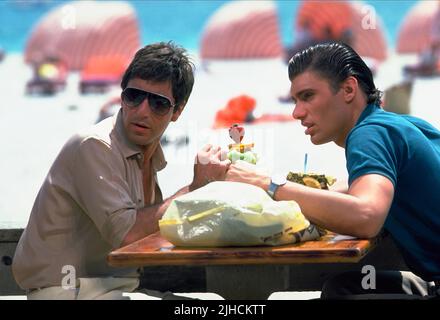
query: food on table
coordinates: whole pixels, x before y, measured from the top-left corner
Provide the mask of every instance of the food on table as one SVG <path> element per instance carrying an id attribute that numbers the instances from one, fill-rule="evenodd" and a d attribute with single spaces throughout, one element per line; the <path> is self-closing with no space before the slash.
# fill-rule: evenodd
<path id="1" fill-rule="evenodd" d="M 287 176 L 287 180 L 293 182 L 299 183 L 307 186 L 319 189 L 324 189 L 328 190 L 329 186 L 333 185 L 336 180 L 336 179 L 330 176 L 327 176 L 323 174 L 309 173 L 305 174 L 303 173 L 299 173 L 289 172 Z"/>

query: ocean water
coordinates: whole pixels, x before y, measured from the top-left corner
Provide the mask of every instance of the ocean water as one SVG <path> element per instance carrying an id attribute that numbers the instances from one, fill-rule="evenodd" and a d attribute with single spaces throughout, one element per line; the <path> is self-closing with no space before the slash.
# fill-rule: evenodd
<path id="1" fill-rule="evenodd" d="M 188 0 L 184 1 L 168 0 L 131 0 L 130 2 L 136 11 L 140 22 L 142 42 L 147 43 L 162 40 L 173 40 L 191 50 L 197 50 L 203 29 L 209 18 L 218 8 L 228 1 L 222 0 Z M 0 46 L 8 52 L 23 51 L 33 27 L 48 11 L 57 6 L 64 5 L 70 2 L 63 0 L 8 0 L 0 2 Z M 370 0 L 363 3 L 373 6 L 385 25 L 386 35 L 389 46 L 394 47 L 399 27 L 408 11 L 417 1 L 405 0 L 401 1 L 393 0 Z M 293 28 L 299 1 L 275 0 L 278 11 L 282 40 L 285 45 L 291 44 L 294 40 Z"/>

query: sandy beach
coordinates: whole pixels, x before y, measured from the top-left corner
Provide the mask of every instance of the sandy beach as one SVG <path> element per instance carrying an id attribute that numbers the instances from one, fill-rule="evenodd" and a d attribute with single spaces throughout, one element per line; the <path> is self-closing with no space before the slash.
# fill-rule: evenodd
<path id="1" fill-rule="evenodd" d="M 0 106 L 0 144 L 3 148 L 0 164 L 0 228 L 25 227 L 36 195 L 53 161 L 66 140 L 78 130 L 95 123 L 101 106 L 111 97 L 119 94 L 118 86 L 106 94 L 80 95 L 78 89 L 79 74 L 73 72 L 69 77 L 66 89 L 52 97 L 26 96 L 24 90 L 26 81 L 31 78 L 31 70 L 24 63 L 21 54 L 10 54 L 0 65 L 0 81 L 4 98 Z M 165 197 L 191 181 L 193 162 L 196 151 L 207 143 L 218 144 L 225 148 L 231 142 L 226 129 L 211 130 L 216 111 L 225 106 L 229 99 L 240 94 L 250 95 L 257 100 L 256 113 L 276 113 L 291 114 L 293 105 L 278 102 L 278 97 L 287 93 L 289 85 L 286 66 L 280 59 L 252 60 L 238 62 L 220 61 L 210 63 L 207 68 L 202 68 L 195 57 L 197 68 L 195 87 L 189 102 L 179 121 L 170 125 L 167 132 L 174 135 L 189 135 L 189 145 L 181 147 L 168 144 L 164 149 L 169 164 L 158 176 Z M 260 156 L 259 165 L 269 172 L 303 171 L 304 154 L 308 152 L 308 171 L 321 172 L 334 176 L 339 180 L 346 180 L 344 150 L 333 144 L 314 146 L 304 134 L 304 130 L 297 121 L 281 123 L 268 123 L 246 126 L 245 142 L 255 142 L 255 150 Z M 438 80 L 432 79 L 415 80 L 411 104 L 411 112 L 440 126 L 440 114 L 435 106 L 440 97 Z M 379 71 L 376 78 L 376 85 L 383 90 L 392 85 L 402 81 L 401 65 L 414 61 L 414 57 L 399 57 L 391 55 Z"/>

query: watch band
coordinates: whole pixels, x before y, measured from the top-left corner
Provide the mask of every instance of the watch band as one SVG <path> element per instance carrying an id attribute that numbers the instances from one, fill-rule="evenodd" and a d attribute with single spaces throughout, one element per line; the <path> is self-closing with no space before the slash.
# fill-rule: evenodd
<path id="1" fill-rule="evenodd" d="M 270 184 L 268 188 L 267 192 L 273 200 L 276 190 L 278 189 L 279 185 L 274 183 L 271 179 L 271 181 Z"/>
<path id="2" fill-rule="evenodd" d="M 276 191 L 277 191 L 279 187 L 285 185 L 287 181 L 284 175 L 277 174 L 272 177 L 267 192 L 271 197 L 273 199 L 274 199 Z"/>

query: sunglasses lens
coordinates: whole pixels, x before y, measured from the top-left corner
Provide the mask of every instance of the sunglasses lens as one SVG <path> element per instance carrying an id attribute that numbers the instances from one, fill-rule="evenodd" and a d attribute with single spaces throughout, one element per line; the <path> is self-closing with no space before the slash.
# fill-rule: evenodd
<path id="1" fill-rule="evenodd" d="M 126 88 L 122 93 L 122 99 L 124 103 L 130 107 L 134 107 L 137 106 L 143 102 L 146 97 L 147 97 L 148 93 L 142 91 L 134 88 Z"/>
<path id="2" fill-rule="evenodd" d="M 167 114 L 172 106 L 170 102 L 167 98 L 154 94 L 150 93 L 149 98 L 149 103 L 150 107 L 153 111 L 154 112 L 159 115 L 163 115 Z"/>
<path id="3" fill-rule="evenodd" d="M 134 88 L 127 88 L 123 90 L 123 91 L 121 96 L 122 100 L 126 105 L 130 107 L 134 107 L 138 106 L 148 97 L 149 106 L 154 113 L 158 115 L 163 115 L 167 114 L 172 106 L 172 104 L 169 99 L 160 95 Z"/>

